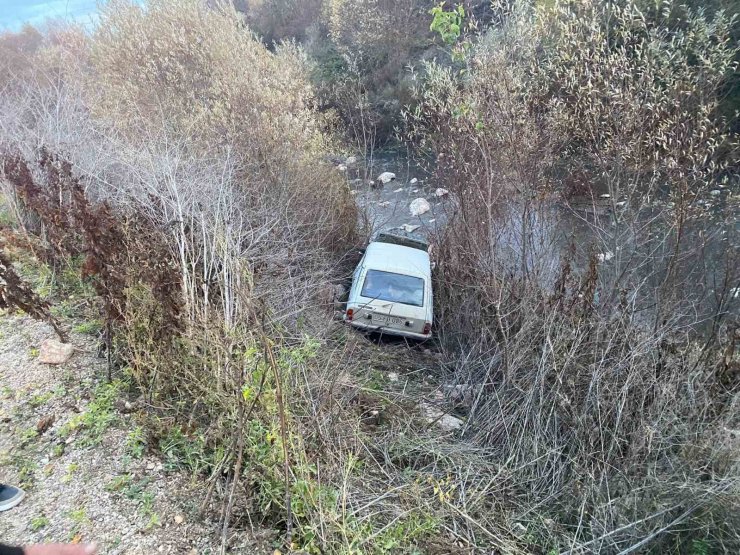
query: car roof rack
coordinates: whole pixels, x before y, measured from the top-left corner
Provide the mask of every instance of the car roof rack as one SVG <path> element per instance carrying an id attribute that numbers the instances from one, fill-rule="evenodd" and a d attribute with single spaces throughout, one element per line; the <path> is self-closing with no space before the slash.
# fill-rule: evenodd
<path id="1" fill-rule="evenodd" d="M 427 241 L 422 237 L 408 233 L 379 232 L 375 239 L 376 242 L 380 242 L 405 246 L 428 252 L 429 245 Z"/>

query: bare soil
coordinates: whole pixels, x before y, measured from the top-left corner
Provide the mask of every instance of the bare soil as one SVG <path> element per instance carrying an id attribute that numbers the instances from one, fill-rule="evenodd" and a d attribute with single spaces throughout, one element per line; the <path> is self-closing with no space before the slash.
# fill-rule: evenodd
<path id="1" fill-rule="evenodd" d="M 85 430 L 70 430 L 70 422 L 87 412 L 106 376 L 105 360 L 97 356 L 97 340 L 88 334 L 71 334 L 76 351 L 67 363 L 57 366 L 45 365 L 38 361 L 38 348 L 45 339 L 56 338 L 50 326 L 26 317 L 0 313 L 0 482 L 23 486 L 27 496 L 19 506 L 0 515 L 0 541 L 17 544 L 44 542 L 96 542 L 103 554 L 137 554 L 170 553 L 206 554 L 220 552 L 221 528 L 218 521 L 220 505 L 211 507 L 202 515 L 199 510 L 207 486 L 205 479 L 184 472 L 167 469 L 157 455 L 146 450 L 138 454 L 132 453 L 130 435 L 137 426 L 137 404 L 118 399 L 109 415 L 113 422 L 95 437 Z M 233 553 L 272 553 L 270 532 L 234 532 L 229 541 Z"/>

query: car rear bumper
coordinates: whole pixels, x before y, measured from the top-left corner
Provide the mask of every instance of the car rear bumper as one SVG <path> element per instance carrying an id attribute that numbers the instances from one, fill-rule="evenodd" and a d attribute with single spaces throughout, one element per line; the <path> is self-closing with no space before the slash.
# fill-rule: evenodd
<path id="1" fill-rule="evenodd" d="M 432 334 L 425 334 L 394 328 L 370 325 L 365 323 L 352 320 L 353 321 L 348 321 L 345 316 L 344 321 L 357 328 L 366 331 L 398 336 L 420 340 L 426 340 L 430 338 Z"/>

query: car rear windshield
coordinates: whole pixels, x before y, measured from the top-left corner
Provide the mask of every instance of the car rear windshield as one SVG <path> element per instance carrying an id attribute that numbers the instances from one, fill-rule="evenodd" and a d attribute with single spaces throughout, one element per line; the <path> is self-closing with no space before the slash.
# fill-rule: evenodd
<path id="1" fill-rule="evenodd" d="M 424 280 L 420 278 L 412 276 L 376 270 L 368 270 L 363 285 L 361 293 L 363 297 L 400 303 L 419 307 L 423 306 L 424 292 Z"/>

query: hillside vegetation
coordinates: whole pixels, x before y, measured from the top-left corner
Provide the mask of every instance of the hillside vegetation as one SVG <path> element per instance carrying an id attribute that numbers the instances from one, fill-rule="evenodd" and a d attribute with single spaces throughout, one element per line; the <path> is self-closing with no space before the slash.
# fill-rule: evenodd
<path id="1" fill-rule="evenodd" d="M 136 402 L 140 455 L 161 457 L 202 484 L 201 518 L 217 521 L 222 534 L 209 540 L 215 552 L 237 550 L 232 532 L 269 529 L 276 549 L 308 553 L 730 553 L 740 550 L 740 284 L 737 6 L 730 2 L 696 6 L 671 0 L 435 2 L 409 0 L 241 0 L 230 3 L 193 0 L 112 1 L 101 7 L 100 21 L 92 31 L 61 23 L 0 36 L 0 309 L 22 311 L 51 325 L 65 341 L 71 327 L 98 330 L 109 382 Z M 434 184 L 451 194 L 445 225 L 430 231 L 435 269 L 435 343 L 427 345 L 376 344 L 336 323 L 337 288 L 351 273 L 367 233 L 346 176 L 329 161 L 344 152 L 371 159 L 377 148 L 401 145 L 425 165 Z M 453 413 L 460 428 L 444 427 L 444 413 Z"/>

